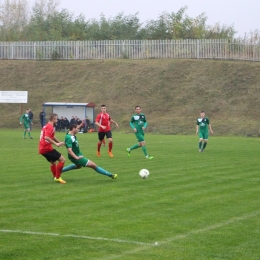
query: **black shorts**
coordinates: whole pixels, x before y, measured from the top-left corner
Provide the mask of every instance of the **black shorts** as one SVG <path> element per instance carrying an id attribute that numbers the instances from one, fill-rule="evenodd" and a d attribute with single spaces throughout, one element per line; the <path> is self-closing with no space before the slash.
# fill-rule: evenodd
<path id="1" fill-rule="evenodd" d="M 52 151 L 44 154 L 42 154 L 46 159 L 47 161 L 51 162 L 55 162 L 60 159 L 61 155 L 59 152 L 54 149 Z"/>
<path id="2" fill-rule="evenodd" d="M 103 140 L 105 136 L 108 138 L 112 138 L 112 133 L 110 129 L 109 131 L 105 132 L 98 132 L 98 138 L 101 142 Z"/>

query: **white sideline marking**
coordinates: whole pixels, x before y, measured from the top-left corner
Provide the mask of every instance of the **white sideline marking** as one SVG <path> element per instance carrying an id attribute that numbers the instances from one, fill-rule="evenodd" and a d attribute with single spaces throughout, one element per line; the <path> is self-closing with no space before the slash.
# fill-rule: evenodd
<path id="1" fill-rule="evenodd" d="M 260 211 L 253 213 L 249 214 L 238 217 L 231 218 L 231 219 L 221 223 L 212 225 L 209 226 L 204 228 L 191 231 L 184 234 L 178 235 L 167 239 L 163 241 L 158 241 L 157 243 L 159 244 L 155 245 L 154 243 L 152 244 L 145 245 L 141 247 L 139 247 L 133 250 L 126 251 L 123 253 L 119 255 L 114 255 L 110 257 L 107 257 L 106 260 L 111 260 L 121 258 L 131 254 L 139 253 L 139 252 L 147 250 L 153 246 L 158 246 L 162 245 L 167 244 L 170 242 L 178 240 L 183 239 L 191 235 L 200 233 L 219 228 L 225 226 L 254 217 L 258 216 L 260 213 Z"/>
<path id="2" fill-rule="evenodd" d="M 136 253 L 147 250 L 148 249 L 154 246 L 158 246 L 162 245 L 167 244 L 170 242 L 178 240 L 183 239 L 191 235 L 200 233 L 215 229 L 244 220 L 254 217 L 258 216 L 260 214 L 260 210 L 259 212 L 257 212 L 237 217 L 232 218 L 224 222 L 212 225 L 209 226 L 204 228 L 191 231 L 184 234 L 178 235 L 167 239 L 163 241 L 158 241 L 158 245 L 155 245 L 155 243 L 147 243 L 135 241 L 122 240 L 118 239 L 113 239 L 98 237 L 85 236 L 73 235 L 62 235 L 55 233 L 34 232 L 30 231 L 12 230 L 0 230 L 0 232 L 5 233 L 15 233 L 35 235 L 57 236 L 62 237 L 68 237 L 95 240 L 111 241 L 113 242 L 133 244 L 141 245 L 143 247 L 139 247 L 133 250 L 125 251 L 124 253 L 110 256 L 105 259 L 109 260 L 121 258 L 126 256 L 127 255 Z"/>
<path id="3" fill-rule="evenodd" d="M 34 235 L 40 235 L 51 236 L 68 237 L 84 239 L 95 240 L 112 241 L 112 242 L 125 243 L 141 245 L 146 245 L 146 246 L 150 245 L 150 246 L 154 244 L 150 243 L 147 243 L 135 241 L 125 240 L 118 239 L 114 239 L 98 237 L 85 236 L 68 234 L 67 235 L 63 235 L 55 233 L 34 232 L 30 231 L 12 230 L 0 230 L 0 232 L 5 233 L 16 233 Z"/>

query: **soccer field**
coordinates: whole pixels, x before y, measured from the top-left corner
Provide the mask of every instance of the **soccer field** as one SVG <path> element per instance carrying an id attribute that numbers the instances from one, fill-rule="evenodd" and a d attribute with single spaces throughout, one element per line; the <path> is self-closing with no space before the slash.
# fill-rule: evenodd
<path id="1" fill-rule="evenodd" d="M 113 150 L 114 158 L 110 158 L 107 153 L 107 146 L 101 148 L 101 158 L 96 158 L 97 133 L 78 134 L 80 147 L 85 156 L 107 170 L 118 174 L 118 178 L 113 180 L 97 173 L 89 168 L 66 172 L 62 175 L 68 184 L 60 184 L 53 181 L 48 162 L 38 152 L 39 130 L 32 131 L 33 140 L 22 138 L 23 129 L 18 130 L 0 130 L 2 138 L 0 163 L 1 167 L 0 198 L 0 259 L 39 259 L 44 260 L 55 259 L 104 259 L 108 260 L 117 259 L 199 259 L 260 259 L 260 176 L 259 147 L 260 138 L 226 137 L 211 136 L 205 152 L 198 153 L 198 136 L 162 135 L 146 134 L 147 150 L 155 159 L 151 160 L 145 159 L 141 149 L 134 150 L 128 158 L 125 149 L 136 142 L 134 134 L 125 134 L 113 132 L 114 145 Z M 143 167 L 150 171 L 149 179 L 141 179 L 138 173 Z M 57 148 L 66 158 L 66 166 L 70 163 L 67 157 L 66 148 Z M 64 140 L 65 133 L 57 133 L 58 138 Z"/>

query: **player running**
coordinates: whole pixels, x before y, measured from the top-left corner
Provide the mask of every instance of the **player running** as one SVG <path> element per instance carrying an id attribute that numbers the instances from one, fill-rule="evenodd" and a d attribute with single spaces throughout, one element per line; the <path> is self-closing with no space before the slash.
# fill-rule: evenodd
<path id="1" fill-rule="evenodd" d="M 63 168 L 62 172 L 65 172 L 71 170 L 78 169 L 82 167 L 89 167 L 99 173 L 107 176 L 113 179 L 117 179 L 117 174 L 113 174 L 96 165 L 95 163 L 88 159 L 84 157 L 79 147 L 78 140 L 76 135 L 78 132 L 80 127 L 75 124 L 71 124 L 69 128 L 69 132 L 66 134 L 65 139 L 65 144 L 68 151 L 68 157 L 69 159 L 73 164 L 67 166 Z"/>
<path id="2" fill-rule="evenodd" d="M 97 156 L 100 157 L 100 148 L 103 142 L 103 144 L 105 144 L 104 140 L 105 136 L 107 137 L 108 141 L 108 153 L 110 157 L 113 157 L 112 150 L 113 145 L 112 134 L 111 130 L 110 123 L 114 123 L 118 129 L 118 124 L 114 121 L 106 111 L 106 105 L 101 105 L 101 111 L 97 116 L 95 122 L 95 124 L 99 127 L 98 134 L 98 138 L 99 140 L 97 146 Z"/>
<path id="3" fill-rule="evenodd" d="M 210 129 L 210 133 L 213 134 L 213 131 L 210 123 L 209 118 L 205 117 L 205 112 L 203 111 L 201 111 L 200 116 L 201 117 L 197 119 L 196 132 L 196 134 L 199 134 L 199 152 L 203 152 L 205 149 L 207 145 L 208 139 L 208 128 Z M 203 142 L 203 147 L 202 145 Z"/>
<path id="4" fill-rule="evenodd" d="M 141 107 L 136 105 L 135 110 L 136 113 L 131 117 L 130 126 L 133 130 L 137 139 L 138 143 L 133 145 L 132 147 L 126 149 L 127 153 L 128 151 L 128 156 L 130 156 L 130 152 L 135 149 L 142 147 L 142 150 L 144 154 L 147 159 L 153 159 L 153 157 L 149 155 L 148 154 L 146 148 L 146 143 L 144 137 L 144 131 L 146 128 L 148 124 L 146 120 L 145 114 L 141 113 Z"/>

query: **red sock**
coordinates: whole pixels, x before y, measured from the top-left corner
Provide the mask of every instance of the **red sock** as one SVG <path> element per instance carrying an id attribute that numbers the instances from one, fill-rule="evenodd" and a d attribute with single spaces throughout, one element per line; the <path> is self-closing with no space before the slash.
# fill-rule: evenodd
<path id="1" fill-rule="evenodd" d="M 112 142 L 109 142 L 109 152 L 111 152 L 113 144 Z"/>
<path id="2" fill-rule="evenodd" d="M 56 170 L 56 177 L 57 179 L 60 178 L 62 172 L 63 166 L 64 168 L 64 163 L 63 162 L 59 162 L 57 165 Z"/>
<path id="3" fill-rule="evenodd" d="M 98 152 L 100 152 L 101 142 L 98 142 L 97 148 Z"/>
<path id="4" fill-rule="evenodd" d="M 56 163 L 55 165 L 51 165 L 50 168 L 54 178 L 56 175 Z"/>

